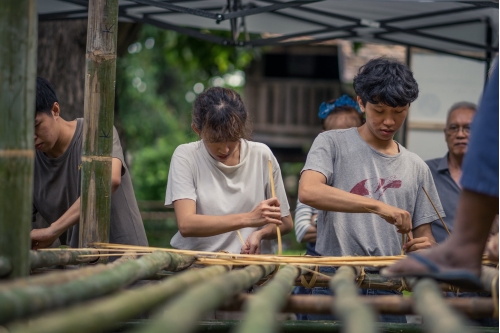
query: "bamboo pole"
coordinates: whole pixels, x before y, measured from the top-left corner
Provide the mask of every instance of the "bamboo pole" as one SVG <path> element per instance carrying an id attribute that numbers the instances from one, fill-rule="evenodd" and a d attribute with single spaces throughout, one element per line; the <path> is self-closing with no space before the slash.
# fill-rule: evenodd
<path id="1" fill-rule="evenodd" d="M 52 272 L 36 275 L 32 275 L 30 276 L 12 280 L 7 280 L 0 284 L 0 292 L 3 290 L 17 288 L 22 288 L 30 286 L 52 286 L 65 283 L 73 280 L 82 279 L 96 274 L 110 268 L 103 264 L 98 264 L 96 265 L 90 265 L 86 267 L 75 269 L 51 271 Z"/>
<path id="2" fill-rule="evenodd" d="M 58 251 L 30 251 L 30 263 L 31 269 L 54 266 L 59 265 L 72 265 L 95 261 L 95 258 L 84 257 L 80 258 L 79 256 L 83 255 L 94 254 L 100 253 L 94 249 L 82 249 L 79 251 L 66 251 L 65 249 L 61 249 Z"/>
<path id="3" fill-rule="evenodd" d="M 111 200 L 111 179 L 114 111 L 116 64 L 116 55 L 118 20 L 118 0 L 90 0 L 88 8 L 88 22 L 85 87 L 83 143 L 82 148 L 81 195 L 79 247 L 87 247 L 94 242 L 109 242 Z"/>
<path id="4" fill-rule="evenodd" d="M 0 181 L 2 189 L 0 193 L 0 254 L 9 260 L 12 266 L 6 276 L 12 278 L 29 275 L 29 257 L 32 203 L 34 151 L 34 135 L 36 68 L 37 24 L 36 1 L 32 0 L 3 1 L 0 7 L 0 139 Z"/>
<path id="5" fill-rule="evenodd" d="M 417 312 L 423 316 L 424 324 L 430 333 L 471 333 L 471 328 L 466 326 L 467 322 L 463 317 L 449 307 L 447 305 L 437 285 L 433 280 L 427 279 L 422 279 L 417 282 L 414 288 L 413 296 L 415 300 L 415 305 Z"/>
<path id="6" fill-rule="evenodd" d="M 232 271 L 224 275 L 212 279 L 201 285 L 196 286 L 189 290 L 178 298 L 171 304 L 167 304 L 164 308 L 160 310 L 154 321 L 149 325 L 138 332 L 148 333 L 159 332 L 179 333 L 184 332 L 192 332 L 196 327 L 197 321 L 201 320 L 206 312 L 217 309 L 225 300 L 238 293 L 249 288 L 263 277 L 269 275 L 275 267 L 271 265 L 263 266 L 257 265 L 253 265 L 242 269 Z"/>
<path id="7" fill-rule="evenodd" d="M 101 332 L 106 331 L 114 327 L 117 323 L 132 319 L 160 304 L 166 300 L 204 281 L 227 272 L 227 267 L 221 266 L 214 266 L 206 268 L 187 271 L 161 282 L 125 291 L 100 299 L 80 304 L 71 308 L 41 315 L 37 318 L 8 325 L 7 330 L 11 333 L 63 333 L 70 332 L 74 333 Z"/>
<path id="8" fill-rule="evenodd" d="M 193 258 L 160 252 L 156 252 L 136 260 L 120 261 L 107 265 L 107 269 L 98 273 L 61 284 L 50 286 L 31 286 L 19 288 L 0 290 L 0 324 L 48 309 L 53 309 L 104 295 L 117 290 L 145 277 L 153 275 L 161 269 L 175 270 L 179 266 L 183 267 L 192 262 Z"/>
<path id="9" fill-rule="evenodd" d="M 331 314 L 331 305 L 334 300 L 335 296 L 321 295 L 290 295 L 286 300 L 286 305 L 280 310 L 285 313 Z M 367 306 L 374 309 L 377 313 L 382 314 L 398 315 L 415 314 L 415 307 L 414 300 L 410 297 L 402 297 L 398 295 L 377 295 L 368 297 L 364 296 L 359 299 Z M 448 306 L 470 318 L 491 318 L 494 310 L 494 304 L 492 298 L 478 297 L 472 297 L 468 298 L 446 298 L 445 301 Z M 218 309 L 222 311 L 242 311 L 246 303 L 252 302 L 256 296 L 242 293 L 236 296 L 229 302 L 223 303 L 225 304 Z"/>
<path id="10" fill-rule="evenodd" d="M 377 329 L 375 325 L 376 320 L 376 316 L 370 308 L 363 304 L 358 294 L 358 288 L 354 282 L 357 276 L 355 269 L 351 267 L 342 266 L 337 270 L 330 283 L 330 289 L 334 292 L 336 296 L 331 304 L 332 313 L 337 314 L 344 323 L 345 327 L 343 332 L 350 333 L 365 332 L 363 333 L 377 332 Z"/>
<path id="11" fill-rule="evenodd" d="M 288 265 L 278 271 L 276 275 L 270 282 L 260 289 L 252 300 L 244 306 L 245 315 L 242 323 L 234 332 L 241 333 L 252 333 L 256 332 L 263 333 L 269 333 L 276 332 L 279 328 L 275 315 L 281 311 L 286 304 L 287 297 L 292 291 L 294 280 L 299 276 L 301 271 L 295 266 Z"/>
<path id="12" fill-rule="evenodd" d="M 12 270 L 12 265 L 9 259 L 5 257 L 0 257 L 0 278 L 1 278 L 9 274 Z"/>
<path id="13" fill-rule="evenodd" d="M 343 332 L 344 327 L 343 323 L 335 321 L 282 321 L 280 324 L 280 332 L 285 333 L 339 333 Z M 195 332 L 225 333 L 229 332 L 240 323 L 236 320 L 210 320 L 200 322 L 197 326 Z M 377 323 L 375 324 L 381 333 L 424 333 L 423 325 L 413 324 L 385 323 Z M 149 324 L 147 321 L 134 321 L 132 322 L 123 323 L 116 328 L 114 332 L 127 332 L 133 329 L 137 330 Z M 498 333 L 498 327 L 474 327 L 475 331 L 479 333 Z"/>

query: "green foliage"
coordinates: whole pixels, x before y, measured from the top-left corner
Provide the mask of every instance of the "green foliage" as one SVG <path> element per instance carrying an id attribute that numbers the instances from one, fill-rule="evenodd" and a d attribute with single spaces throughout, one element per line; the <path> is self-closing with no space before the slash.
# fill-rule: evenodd
<path id="1" fill-rule="evenodd" d="M 223 76 L 238 70 L 243 70 L 257 54 L 253 51 L 217 45 L 202 41 L 170 31 L 166 31 L 144 24 L 136 42 L 131 45 L 128 54 L 117 60 L 117 81 L 116 86 L 119 115 L 123 129 L 122 138 L 129 162 L 136 195 L 139 200 L 163 200 L 164 196 L 171 157 L 176 147 L 183 143 L 191 142 L 197 139 L 190 127 L 191 100 L 197 95 L 193 90 L 195 85 L 209 87 L 215 77 L 219 77 L 219 84 Z M 218 32 L 221 36 L 227 32 Z"/>

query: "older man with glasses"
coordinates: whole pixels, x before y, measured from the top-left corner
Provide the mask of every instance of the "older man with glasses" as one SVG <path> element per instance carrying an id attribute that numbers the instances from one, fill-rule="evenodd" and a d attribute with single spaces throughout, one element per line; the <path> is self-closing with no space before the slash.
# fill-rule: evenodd
<path id="1" fill-rule="evenodd" d="M 462 173 L 462 162 L 467 149 L 469 138 L 470 126 L 477 109 L 475 104 L 468 102 L 458 102 L 453 105 L 448 112 L 446 127 L 444 130 L 445 138 L 448 148 L 448 152 L 444 157 L 426 161 L 431 171 L 446 216 L 444 220 L 449 231 L 453 231 L 453 223 L 461 189 L 459 185 L 459 181 Z M 432 222 L 432 230 L 435 240 L 439 243 L 445 240 L 449 233 L 439 221 Z"/>

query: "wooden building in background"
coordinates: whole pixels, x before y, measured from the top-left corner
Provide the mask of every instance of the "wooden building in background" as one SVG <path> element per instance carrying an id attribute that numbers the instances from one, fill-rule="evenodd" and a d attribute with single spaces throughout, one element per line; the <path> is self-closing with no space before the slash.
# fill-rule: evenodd
<path id="1" fill-rule="evenodd" d="M 313 47 L 309 46 L 277 47 L 263 53 L 261 59 L 254 62 L 246 73 L 246 83 L 244 89 L 244 96 L 245 104 L 252 118 L 253 131 L 252 140 L 267 144 L 273 151 L 279 162 L 304 162 L 308 151 L 314 139 L 321 130 L 321 122 L 317 115 L 319 106 L 323 102 L 339 97 L 342 93 L 340 77 L 338 47 L 334 45 Z"/>

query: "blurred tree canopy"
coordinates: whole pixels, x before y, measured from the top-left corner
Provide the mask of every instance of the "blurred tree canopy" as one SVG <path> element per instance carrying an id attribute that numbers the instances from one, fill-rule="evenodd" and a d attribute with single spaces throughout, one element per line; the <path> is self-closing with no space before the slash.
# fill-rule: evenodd
<path id="1" fill-rule="evenodd" d="M 123 129 L 122 140 L 125 146 L 127 159 L 133 179 L 137 200 L 163 200 L 171 157 L 176 147 L 180 144 L 198 140 L 190 128 L 191 118 L 191 105 L 197 93 L 212 85 L 226 85 L 239 91 L 244 83 L 241 79 L 243 74 L 242 70 L 258 55 L 257 51 L 218 45 L 202 41 L 171 31 L 162 30 L 145 24 L 139 34 L 137 41 L 129 46 L 126 55 L 118 59 L 116 89 L 119 120 Z M 222 36 L 229 32 L 216 32 Z"/>

